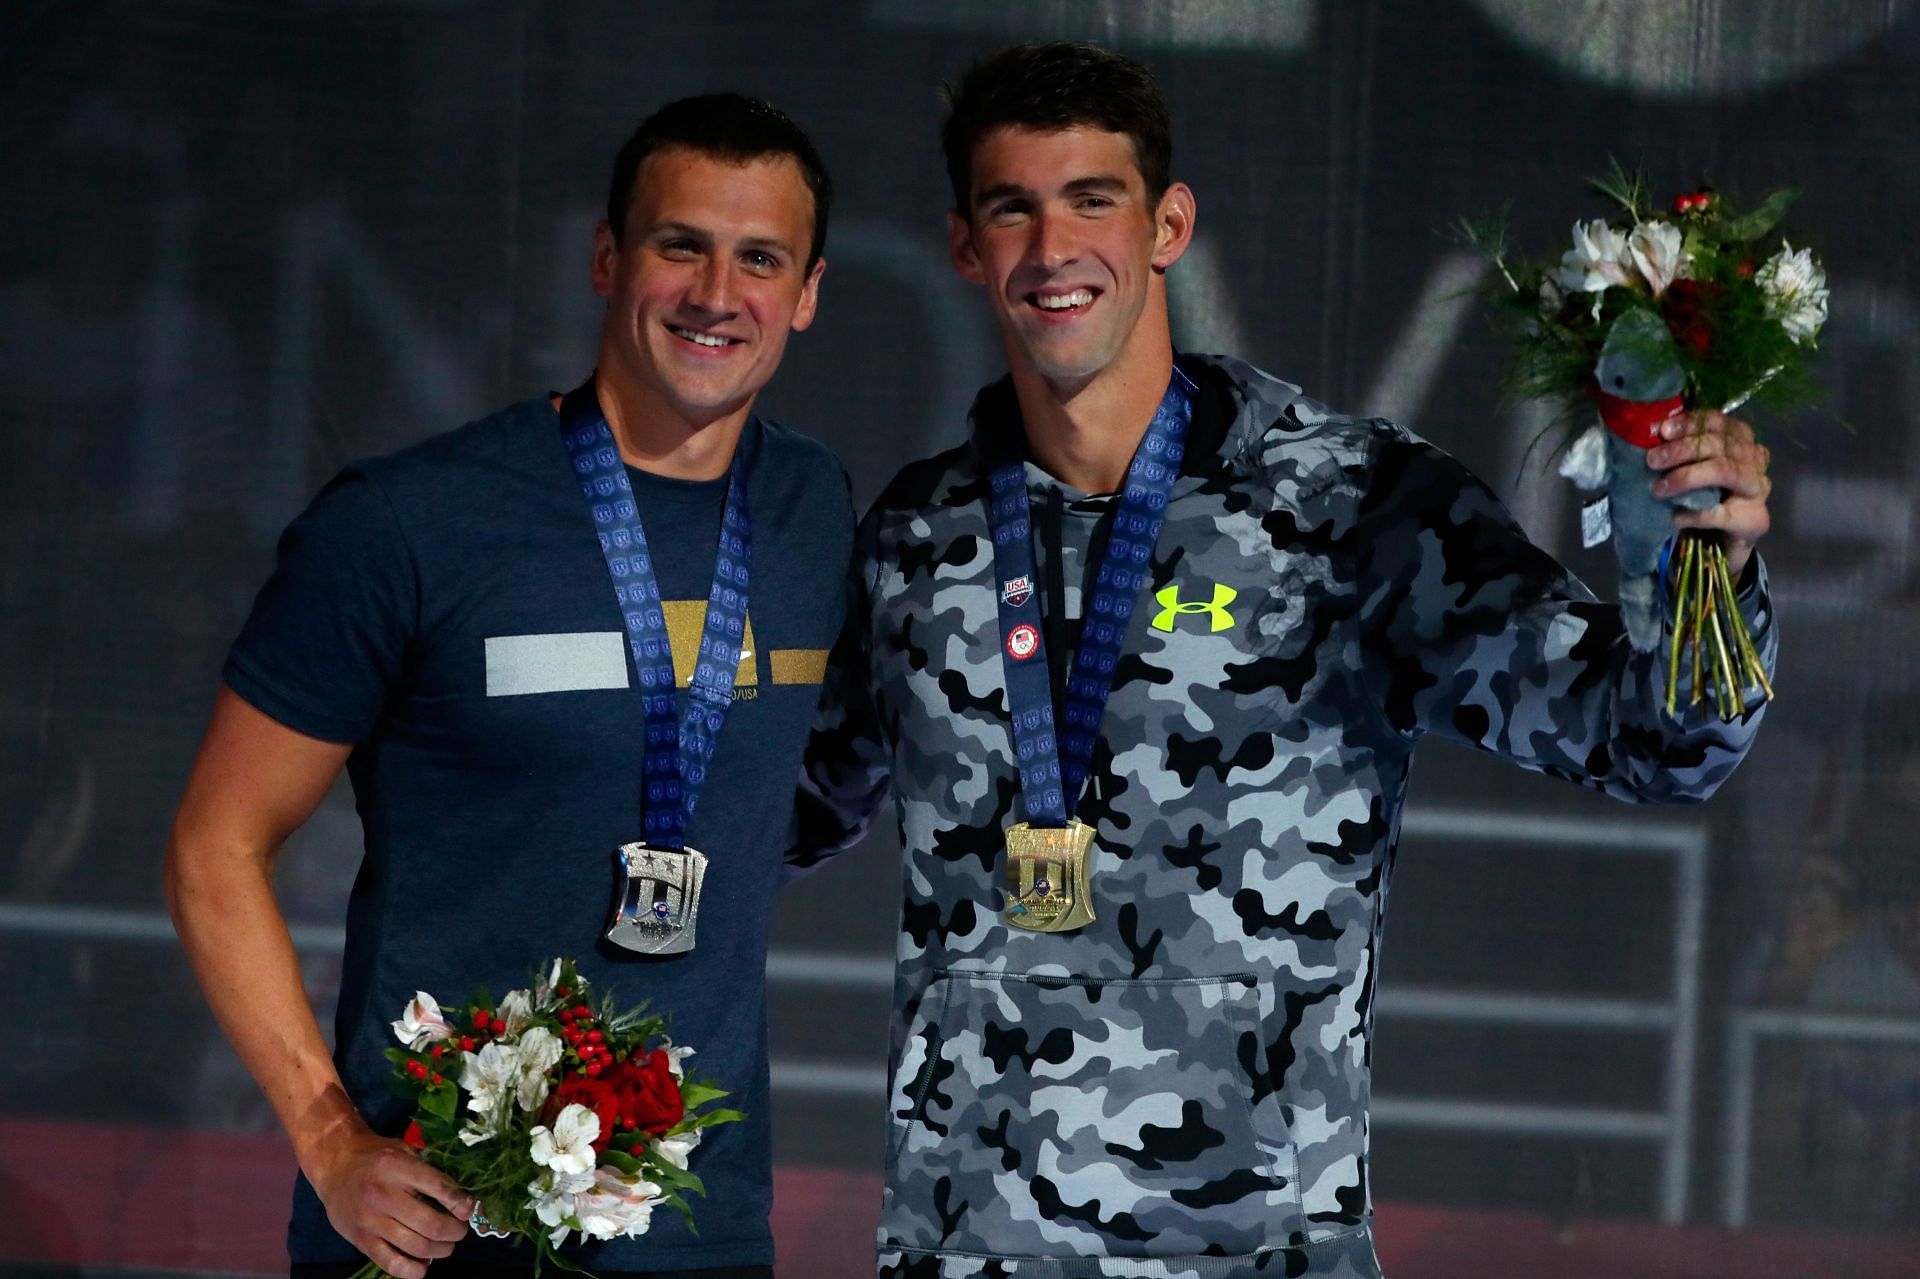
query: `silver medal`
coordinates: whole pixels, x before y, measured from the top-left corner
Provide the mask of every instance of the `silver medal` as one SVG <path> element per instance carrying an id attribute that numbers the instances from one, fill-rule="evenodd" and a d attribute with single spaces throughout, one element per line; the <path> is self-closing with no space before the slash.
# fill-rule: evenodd
<path id="1" fill-rule="evenodd" d="M 618 854 L 623 876 L 619 899 L 605 935 L 607 940 L 626 949 L 644 954 L 665 955 L 684 953 L 693 950 L 698 906 L 707 858 L 693 848 L 663 848 L 640 843 L 621 845 Z"/>

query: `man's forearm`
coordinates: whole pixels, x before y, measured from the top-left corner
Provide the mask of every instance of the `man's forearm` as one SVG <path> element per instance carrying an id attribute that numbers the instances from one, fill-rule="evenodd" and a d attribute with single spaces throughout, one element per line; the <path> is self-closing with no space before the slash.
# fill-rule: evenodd
<path id="1" fill-rule="evenodd" d="M 296 953 L 270 881 L 270 860 L 246 851 L 224 850 L 177 835 L 168 853 L 165 883 L 174 923 L 209 1005 L 240 1058 L 272 1104 L 304 1170 L 312 1177 L 331 1136 L 363 1124 L 343 1087 L 306 995 Z"/>

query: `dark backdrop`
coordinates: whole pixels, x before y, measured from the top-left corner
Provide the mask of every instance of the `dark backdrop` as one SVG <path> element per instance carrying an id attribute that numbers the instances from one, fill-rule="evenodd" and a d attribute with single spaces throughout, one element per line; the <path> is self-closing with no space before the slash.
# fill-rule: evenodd
<path id="1" fill-rule="evenodd" d="M 1649 168 L 1664 190 L 1806 188 L 1792 218 L 1833 270 L 1833 320 L 1822 340 L 1834 413 L 1775 422 L 1776 531 L 1766 544 L 1785 636 L 1778 704 L 1747 767 L 1709 808 L 1644 814 L 1431 745 L 1423 754 L 1396 884 L 1376 1058 L 1382 1245 L 1402 1275 L 1447 1273 L 1442 1237 L 1543 1234 L 1570 1275 L 1624 1222 L 1615 1274 L 1697 1245 L 1728 1275 L 1772 1273 L 1790 1239 L 1853 1249 L 1850 1273 L 1901 1271 L 1920 1246 L 1920 883 L 1902 805 L 1920 796 L 1911 667 L 1920 350 L 1920 23 L 1907 0 L 1139 0 L 668 4 L 15 2 L 0 8 L 0 433 L 0 1025 L 0 1210 L 17 1256 L 51 1266 L 271 1267 L 286 1174 L 266 1112 L 205 1014 L 163 917 L 157 874 L 167 826 L 213 694 L 219 658 L 268 568 L 275 534 L 343 460 L 394 448 L 584 374 L 598 321 L 586 261 L 611 155 L 638 118 L 672 96 L 735 87 L 781 103 L 817 137 L 840 188 L 819 322 L 796 341 L 761 407 L 838 449 L 864 502 L 899 464 L 955 438 L 974 386 L 995 375 L 999 349 L 984 308 L 946 266 L 936 86 L 973 56 L 1015 37 L 1104 39 L 1155 66 L 1176 112 L 1176 173 L 1197 191 L 1199 240 L 1171 277 L 1178 342 L 1243 355 L 1339 408 L 1394 415 L 1461 456 L 1510 499 L 1532 532 L 1607 589 L 1607 565 L 1574 545 L 1572 503 L 1530 444 L 1541 421 L 1496 394 L 1497 358 L 1464 296 L 1479 268 L 1440 232 L 1453 217 L 1510 202 L 1522 242 L 1556 252 L 1572 219 L 1605 212 L 1579 185 L 1615 157 Z M 777 929 L 773 1042 L 783 1186 L 783 1276 L 834 1273 L 810 1228 L 861 1236 L 872 1220 L 895 871 L 885 838 L 789 891 Z M 281 879 L 316 999 L 325 1002 L 359 833 L 341 794 L 294 841 Z M 158 1224 L 107 1224 L 154 1247 L 87 1245 L 73 1179 L 105 1160 Z M 262 1161 L 240 1189 L 267 1227 L 233 1245 L 235 1151 Z M 126 1180 L 178 1157 L 188 1191 Z"/>

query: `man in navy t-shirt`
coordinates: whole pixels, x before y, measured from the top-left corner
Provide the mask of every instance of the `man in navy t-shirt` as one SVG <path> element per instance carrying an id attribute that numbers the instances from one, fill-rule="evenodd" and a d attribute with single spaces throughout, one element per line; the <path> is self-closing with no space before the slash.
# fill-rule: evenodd
<path id="1" fill-rule="evenodd" d="M 591 280 L 606 302 L 593 381 L 567 397 L 545 396 L 339 474 L 281 539 L 278 564 L 237 641 L 168 848 L 167 890 L 179 933 L 217 1017 L 276 1109 L 301 1164 L 288 1242 L 295 1275 L 346 1274 L 367 1258 L 398 1277 L 475 1273 L 531 1261 L 531 1249 L 468 1235 L 472 1198 L 403 1147 L 407 1105 L 384 1088 L 392 1023 L 417 988 L 447 999 L 523 985 L 542 956 L 571 954 L 591 981 L 628 1003 L 646 1000 L 748 1118 L 710 1131 L 693 1159 L 709 1193 L 696 1201 L 697 1238 L 674 1213 L 657 1213 L 644 1236 L 569 1247 L 568 1258 L 596 1272 L 697 1273 L 713 1279 L 771 1275 L 771 1169 L 764 999 L 766 929 L 792 809 L 792 787 L 842 603 L 852 517 L 845 473 L 823 448 L 750 413 L 787 343 L 815 314 L 829 204 L 828 176 L 806 135 L 772 107 L 731 94 L 673 102 L 642 124 L 616 159 L 607 218 L 595 231 Z M 312 811 L 344 765 L 365 827 L 366 854 L 349 907 L 335 1054 L 326 1051 L 270 881 L 280 844 Z M 676 837 L 707 855 L 695 946 L 685 953 L 640 955 L 602 939 L 621 883 L 615 849 L 653 836 L 668 816 Z M 674 808 L 642 796 L 646 722 L 677 722 L 686 694 L 643 698 L 641 669 L 666 674 L 632 637 L 664 634 L 677 687 L 721 688 L 722 729 L 682 772 L 701 802 Z M 623 560 L 602 544 L 623 471 L 643 548 Z M 582 494 L 581 427 L 600 440 L 604 504 Z M 727 588 L 741 558 L 751 567 L 743 599 Z M 648 560 L 658 588 L 632 584 Z"/>

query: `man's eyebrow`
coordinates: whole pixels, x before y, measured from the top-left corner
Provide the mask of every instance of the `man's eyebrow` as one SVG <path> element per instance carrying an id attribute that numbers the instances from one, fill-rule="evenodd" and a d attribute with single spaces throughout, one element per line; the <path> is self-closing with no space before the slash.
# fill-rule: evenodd
<path id="1" fill-rule="evenodd" d="M 646 234 L 651 237 L 671 235 L 694 239 L 703 242 L 711 242 L 713 238 L 709 231 L 693 225 L 675 221 L 661 221 L 653 224 L 646 228 Z"/>
<path id="2" fill-rule="evenodd" d="M 1123 195 L 1128 185 L 1122 176 L 1107 174 L 1093 174 L 1073 179 L 1061 188 L 1065 194 L 1073 195 L 1091 193 Z M 975 198 L 974 203 L 976 207 L 1011 197 L 1030 197 L 1034 192 L 1016 183 L 1002 183 L 982 190 Z"/>
<path id="3" fill-rule="evenodd" d="M 1082 194 L 1090 192 L 1108 194 L 1124 194 L 1128 185 L 1122 177 L 1115 175 L 1091 175 L 1075 179 L 1065 185 L 1064 190 L 1069 194 Z"/>
<path id="4" fill-rule="evenodd" d="M 977 207 L 1003 199 L 1028 195 L 1031 193 L 1025 188 L 1015 183 L 1002 183 L 981 190 L 974 198 L 973 204 Z"/>
<path id="5" fill-rule="evenodd" d="M 794 248 L 781 238 L 768 236 L 749 237 L 741 241 L 741 247 L 758 250 L 774 250 L 789 257 L 796 256 Z"/>
<path id="6" fill-rule="evenodd" d="M 669 220 L 656 223 L 649 227 L 646 234 L 650 237 L 668 236 L 689 238 L 708 245 L 713 244 L 715 239 L 711 231 L 689 224 Z M 775 250 L 789 257 L 796 255 L 793 247 L 784 240 L 775 236 L 755 236 L 744 238 L 740 243 L 743 248 L 759 250 Z"/>

